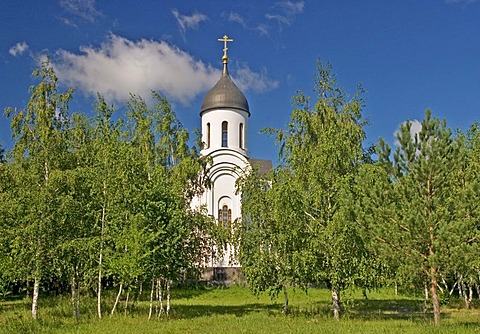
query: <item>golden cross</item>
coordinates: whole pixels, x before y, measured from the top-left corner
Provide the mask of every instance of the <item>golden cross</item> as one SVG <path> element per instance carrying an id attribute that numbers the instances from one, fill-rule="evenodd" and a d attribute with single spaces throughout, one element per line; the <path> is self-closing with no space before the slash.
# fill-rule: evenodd
<path id="1" fill-rule="evenodd" d="M 223 58 L 221 58 L 225 60 L 228 59 L 227 54 L 228 47 L 227 46 L 227 42 L 233 42 L 233 39 L 229 39 L 227 35 L 224 35 L 223 38 L 219 38 L 218 41 L 224 42 L 224 50 L 223 48 L 224 53 Z"/>

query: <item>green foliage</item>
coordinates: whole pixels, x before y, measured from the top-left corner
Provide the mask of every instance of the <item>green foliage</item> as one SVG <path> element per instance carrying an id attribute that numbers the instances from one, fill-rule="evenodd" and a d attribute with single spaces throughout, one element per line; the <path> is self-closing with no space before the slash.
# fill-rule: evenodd
<path id="1" fill-rule="evenodd" d="M 440 279 L 446 277 L 453 272 L 462 272 L 461 276 L 473 273 L 461 264 L 466 263 L 475 268 L 468 255 L 477 251 L 478 222 L 478 196 L 475 189 L 478 189 L 477 166 L 475 162 L 477 158 L 474 151 L 476 134 L 475 126 L 471 130 L 468 138 L 460 134 L 455 138 L 445 122 L 432 117 L 430 110 L 426 110 L 420 133 L 411 136 L 411 122 L 404 123 L 397 134 L 398 144 L 392 159 L 390 159 L 390 148 L 381 140 L 379 148 L 379 170 L 375 180 L 365 187 L 366 194 L 371 202 L 367 206 L 376 224 L 370 224 L 391 265 L 398 271 L 408 273 L 400 279 L 421 285 L 422 281 L 429 284 L 434 310 L 436 324 L 440 322 L 438 287 Z"/>
<path id="2" fill-rule="evenodd" d="M 211 249 L 218 234 L 210 218 L 200 212 L 191 212 L 190 205 L 191 198 L 202 189 L 204 180 L 199 178 L 200 172 L 206 165 L 206 160 L 188 147 L 188 134 L 165 99 L 153 92 L 154 105 L 151 109 L 139 96 L 132 96 L 128 104 L 126 114 L 122 115 L 99 95 L 94 106 L 96 115 L 89 119 L 83 114 L 68 115 L 68 105 L 74 90 L 57 93 L 57 78 L 47 59 L 33 75 L 42 81 L 31 89 L 31 98 L 25 110 L 6 109 L 7 116 L 12 118 L 12 130 L 15 141 L 11 162 L 0 164 L 0 250 L 1 288 L 18 281 L 24 286 L 26 282 L 54 281 L 60 286 L 71 285 L 74 316 L 79 319 L 79 298 L 82 292 L 96 292 L 98 296 L 98 316 L 102 314 L 101 290 L 106 280 L 113 280 L 114 284 L 122 284 L 128 292 L 140 289 L 142 282 L 161 277 L 175 283 L 198 271 L 197 266 Z"/>
<path id="3" fill-rule="evenodd" d="M 240 259 L 250 285 L 256 290 L 287 285 L 296 285 L 304 287 L 311 283 L 320 284 L 328 283 L 337 292 L 359 285 L 366 285 L 372 276 L 373 261 L 369 260 L 369 252 L 357 223 L 357 214 L 355 210 L 355 181 L 359 167 L 365 159 L 362 144 L 365 137 L 361 112 L 363 105 L 361 85 L 349 101 L 346 93 L 337 85 L 330 65 L 318 61 L 315 87 L 318 97 L 312 108 L 309 98 L 299 91 L 293 99 L 294 109 L 286 130 L 266 128 L 265 132 L 275 135 L 280 149 L 280 157 L 283 163 L 272 175 L 261 177 L 253 173 L 245 178 L 240 185 L 244 200 L 242 208 L 244 220 L 240 237 L 241 250 Z"/>

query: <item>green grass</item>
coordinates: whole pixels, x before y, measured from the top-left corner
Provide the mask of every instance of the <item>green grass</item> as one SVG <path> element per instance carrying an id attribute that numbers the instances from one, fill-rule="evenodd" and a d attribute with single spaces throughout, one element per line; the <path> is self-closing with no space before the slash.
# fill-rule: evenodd
<path id="1" fill-rule="evenodd" d="M 253 296 L 247 288 L 234 287 L 226 289 L 211 288 L 192 290 L 174 290 L 172 294 L 172 313 L 169 319 L 164 318 L 148 320 L 148 301 L 143 301 L 130 310 L 127 316 L 123 316 L 123 305 L 119 305 L 119 313 L 112 317 L 105 314 L 102 320 L 96 320 L 96 302 L 94 298 L 82 298 L 81 320 L 77 323 L 73 318 L 68 298 L 57 297 L 41 298 L 39 308 L 39 321 L 30 320 L 30 301 L 18 299 L 2 300 L 0 304 L 0 333 L 229 333 L 396 333 L 480 333 L 480 309 L 468 310 L 449 307 L 442 307 L 442 325 L 438 327 L 433 326 L 432 314 L 423 312 L 423 300 L 409 296 L 396 296 L 386 290 L 369 293 L 368 299 L 364 299 L 360 293 L 351 295 L 346 311 L 341 321 L 335 321 L 331 316 L 329 291 L 321 289 L 312 289 L 306 294 L 299 290 L 289 290 L 291 313 L 286 316 L 281 313 L 281 300 L 271 300 L 267 293 L 258 298 Z M 113 303 L 113 292 L 105 297 L 104 312 L 109 311 Z"/>

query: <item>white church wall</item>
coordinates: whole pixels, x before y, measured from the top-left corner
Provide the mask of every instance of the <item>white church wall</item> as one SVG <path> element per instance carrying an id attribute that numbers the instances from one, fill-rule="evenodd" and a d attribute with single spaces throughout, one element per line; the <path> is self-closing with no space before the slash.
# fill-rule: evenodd
<path id="1" fill-rule="evenodd" d="M 248 142 L 247 138 L 248 124 L 248 113 L 242 110 L 217 109 L 204 112 L 202 115 L 202 140 L 205 144 L 204 150 L 201 153 L 207 155 L 214 150 L 222 147 L 222 122 L 224 121 L 228 122 L 228 143 L 227 147 L 243 155 L 248 156 Z M 242 147 L 240 147 L 240 124 L 243 124 L 242 135 Z M 210 146 L 208 146 L 208 124 L 210 124 Z"/>

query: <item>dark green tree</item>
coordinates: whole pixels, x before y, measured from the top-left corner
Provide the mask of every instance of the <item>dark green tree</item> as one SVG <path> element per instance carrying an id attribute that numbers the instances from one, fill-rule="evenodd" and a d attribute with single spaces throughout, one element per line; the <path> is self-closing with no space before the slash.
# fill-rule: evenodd
<path id="1" fill-rule="evenodd" d="M 453 171 L 457 170 L 459 162 L 459 148 L 445 122 L 432 117 L 430 110 L 426 110 L 421 131 L 412 138 L 410 121 L 402 124 L 397 135 L 398 144 L 392 160 L 390 156 L 390 148 L 381 140 L 379 152 L 379 162 L 385 170 L 383 177 L 377 180 L 383 188 L 383 196 L 376 205 L 378 238 L 397 256 L 398 262 L 410 270 L 410 275 L 419 275 L 429 284 L 433 307 L 435 324 L 440 324 L 440 309 L 438 291 L 438 281 L 440 273 L 447 266 L 450 253 L 450 241 L 453 236 L 460 237 L 458 228 L 453 228 L 456 220 L 455 214 L 457 205 L 454 192 L 456 182 Z M 458 239 L 457 244 L 465 242 Z"/>

